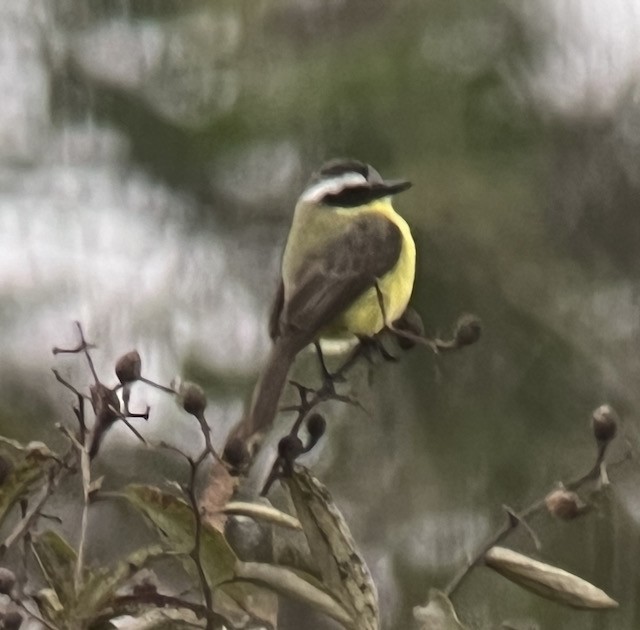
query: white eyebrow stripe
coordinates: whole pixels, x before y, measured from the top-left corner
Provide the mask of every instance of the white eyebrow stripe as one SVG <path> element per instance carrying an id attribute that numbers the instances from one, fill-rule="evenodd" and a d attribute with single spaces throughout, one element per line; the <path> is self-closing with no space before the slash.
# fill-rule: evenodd
<path id="1" fill-rule="evenodd" d="M 365 184 L 367 183 L 366 178 L 361 174 L 354 172 L 349 172 L 332 178 L 323 180 L 313 185 L 302 194 L 301 200 L 305 202 L 318 203 L 326 194 L 336 194 L 348 187 Z"/>

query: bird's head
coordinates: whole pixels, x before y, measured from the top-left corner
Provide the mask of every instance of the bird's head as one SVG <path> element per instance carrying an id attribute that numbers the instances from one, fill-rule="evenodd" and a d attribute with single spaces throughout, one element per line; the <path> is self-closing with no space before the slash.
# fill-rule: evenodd
<path id="1" fill-rule="evenodd" d="M 301 196 L 301 201 L 308 203 L 338 207 L 356 207 L 364 205 L 378 199 L 396 194 L 411 187 L 411 182 L 404 180 L 384 180 L 372 166 L 356 160 L 348 159 L 334 159 L 324 164 L 318 172 L 313 175 L 307 187 Z"/>

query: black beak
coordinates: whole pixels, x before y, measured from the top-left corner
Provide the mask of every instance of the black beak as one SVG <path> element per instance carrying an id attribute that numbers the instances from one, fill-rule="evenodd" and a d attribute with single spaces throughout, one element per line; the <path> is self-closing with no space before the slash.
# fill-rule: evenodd
<path id="1" fill-rule="evenodd" d="M 392 195 L 397 194 L 406 190 L 412 187 L 412 183 L 406 180 L 391 180 L 387 181 L 383 181 L 382 184 L 375 184 L 371 187 L 375 191 L 378 187 L 382 190 L 386 191 L 386 195 Z"/>
<path id="2" fill-rule="evenodd" d="M 321 201 L 329 206 L 346 207 L 355 207 L 369 203 L 375 200 L 393 195 L 408 189 L 412 184 L 405 180 L 390 180 L 370 183 L 348 187 L 337 193 L 326 194 Z"/>

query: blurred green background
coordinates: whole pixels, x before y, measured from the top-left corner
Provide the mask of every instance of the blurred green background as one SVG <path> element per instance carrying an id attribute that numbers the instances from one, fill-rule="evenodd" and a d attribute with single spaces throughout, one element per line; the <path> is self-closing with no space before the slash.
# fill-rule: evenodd
<path id="1" fill-rule="evenodd" d="M 640 13 L 633 0 L 616 0 L 605 7 L 584 1 L 448 0 L 235 0 L 25 0 L 0 7 L 0 336 L 5 355 L 0 370 L 0 429 L 19 439 L 42 438 L 67 412 L 69 400 L 50 377 L 50 346 L 73 343 L 72 319 L 80 319 L 100 349 L 99 366 L 111 380 L 114 357 L 136 346 L 150 375 L 167 381 L 178 372 L 206 386 L 218 440 L 239 416 L 267 348 L 266 318 L 293 206 L 308 177 L 326 159 L 344 155 L 370 162 L 386 177 L 408 177 L 415 185 L 395 203 L 412 227 L 419 253 L 414 303 L 431 334 L 447 334 L 459 314 L 472 311 L 484 321 L 484 336 L 477 346 L 437 360 L 422 349 L 354 376 L 353 387 L 372 415 L 330 406 L 330 436 L 309 461 L 335 494 L 378 583 L 385 628 L 409 628 L 412 607 L 425 601 L 429 587 L 443 587 L 474 549 L 503 521 L 503 503 L 517 509 L 592 466 L 596 448 L 589 429 L 590 410 L 606 401 L 617 407 L 625 422 L 615 456 L 637 441 L 640 244 Z M 588 517 L 567 524 L 542 514 L 530 523 L 543 541 L 541 558 L 586 578 L 621 602 L 615 612 L 594 613 L 569 610 L 521 591 L 483 568 L 475 571 L 453 599 L 461 619 L 472 628 L 547 628 L 628 630 L 640 627 L 637 472 L 633 463 L 612 473 L 613 484 Z M 152 420 L 146 429 L 188 447 L 199 433 L 172 405 L 142 391 L 136 400 L 152 404 Z M 118 476 L 149 476 L 153 458 L 133 448 L 131 435 L 115 432 L 100 465 Z M 297 627 L 324 628 L 323 621 L 294 610 L 287 627 Z M 82 386 L 89 378 L 77 361 L 62 359 L 63 371 Z M 531 541 L 519 531 L 507 541 L 513 548 L 533 554 Z"/>

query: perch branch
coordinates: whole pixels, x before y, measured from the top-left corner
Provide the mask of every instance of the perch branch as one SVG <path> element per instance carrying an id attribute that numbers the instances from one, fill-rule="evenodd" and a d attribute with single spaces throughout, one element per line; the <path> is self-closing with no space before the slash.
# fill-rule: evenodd
<path id="1" fill-rule="evenodd" d="M 508 510 L 508 521 L 503 525 L 486 541 L 457 573 L 443 590 L 446 595 L 450 597 L 457 589 L 473 568 L 479 565 L 488 551 L 503 541 L 518 525 L 526 524 L 526 519 L 545 508 L 545 497 L 536 500 L 517 513 Z M 599 446 L 598 453 L 595 463 L 586 473 L 567 482 L 563 485 L 569 490 L 577 490 L 587 483 L 599 477 L 607 449 L 607 443 Z M 631 458 L 632 454 L 628 453 L 620 459 L 610 464 L 610 468 L 616 468 L 624 464 Z M 527 530 L 532 533 L 531 529 L 527 524 Z M 534 536 L 534 542 L 538 539 Z"/>

